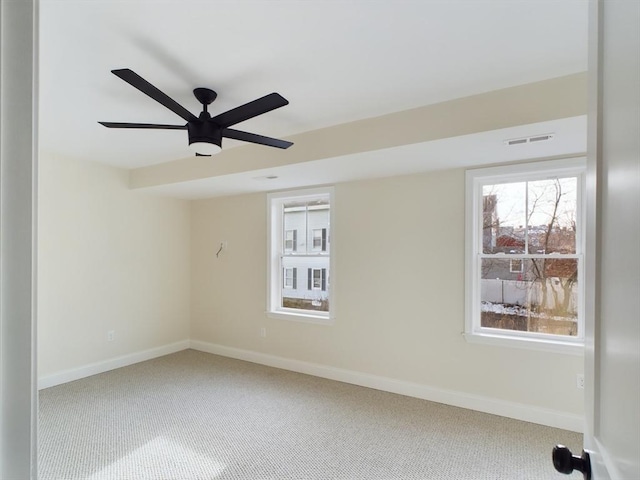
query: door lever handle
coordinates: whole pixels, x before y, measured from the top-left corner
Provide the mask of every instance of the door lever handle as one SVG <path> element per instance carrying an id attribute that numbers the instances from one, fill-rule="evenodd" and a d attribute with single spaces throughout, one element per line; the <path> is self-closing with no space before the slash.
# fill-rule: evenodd
<path id="1" fill-rule="evenodd" d="M 552 457 L 554 466 L 557 471 L 564 474 L 571 474 L 575 469 L 583 473 L 584 480 L 591 480 L 591 467 L 589 454 L 583 450 L 580 457 L 573 455 L 570 449 L 569 449 L 563 445 L 557 445 L 553 448 Z"/>

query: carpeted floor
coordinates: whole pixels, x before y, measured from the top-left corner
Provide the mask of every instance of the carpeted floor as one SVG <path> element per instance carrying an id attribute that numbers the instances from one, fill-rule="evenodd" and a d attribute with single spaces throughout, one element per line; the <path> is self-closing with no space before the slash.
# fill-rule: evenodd
<path id="1" fill-rule="evenodd" d="M 39 480 L 86 479 L 96 480 L 243 479 L 251 480 L 406 479 L 555 479 L 570 478 L 555 472 L 550 458 L 553 445 L 563 443 L 579 453 L 583 437 L 579 434 L 244 362 L 191 350 L 178 353 L 40 391 L 39 456 Z"/>

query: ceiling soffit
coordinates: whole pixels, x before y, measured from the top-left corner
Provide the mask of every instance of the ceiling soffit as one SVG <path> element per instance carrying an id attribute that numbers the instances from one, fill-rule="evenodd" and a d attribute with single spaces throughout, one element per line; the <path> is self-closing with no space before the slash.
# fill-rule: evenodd
<path id="1" fill-rule="evenodd" d="M 587 108 L 587 78 L 585 72 L 476 95 L 376 117 L 343 124 L 290 136 L 287 140 L 294 142 L 294 146 L 284 151 L 255 146 L 244 146 L 229 149 L 213 157 L 190 157 L 161 164 L 130 170 L 130 187 L 135 189 L 166 185 L 297 164 L 391 148 L 517 126 L 585 115 Z"/>

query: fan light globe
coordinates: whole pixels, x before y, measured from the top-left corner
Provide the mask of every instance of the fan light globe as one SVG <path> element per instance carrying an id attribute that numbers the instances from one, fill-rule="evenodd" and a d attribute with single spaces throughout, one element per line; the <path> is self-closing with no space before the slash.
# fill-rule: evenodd
<path id="1" fill-rule="evenodd" d="M 215 155 L 221 151 L 221 147 L 215 143 L 201 142 L 194 142 L 189 145 L 190 149 L 195 153 L 203 155 Z"/>

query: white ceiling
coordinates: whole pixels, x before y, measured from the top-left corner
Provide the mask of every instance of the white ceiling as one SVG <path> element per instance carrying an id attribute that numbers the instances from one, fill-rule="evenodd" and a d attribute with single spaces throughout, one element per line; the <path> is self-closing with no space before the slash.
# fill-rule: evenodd
<path id="1" fill-rule="evenodd" d="M 289 105 L 238 125 L 239 129 L 281 138 L 320 128 L 517 85 L 584 71 L 587 67 L 587 0 L 367 0 L 323 1 L 119 0 L 40 0 L 40 151 L 131 169 L 168 162 L 189 156 L 185 131 L 114 130 L 102 127 L 97 121 L 121 121 L 184 124 L 180 118 L 109 72 L 116 68 L 130 68 L 197 115 L 201 108 L 190 91 L 203 86 L 217 90 L 218 98 L 209 110 L 215 115 L 276 90 L 290 101 Z M 420 169 L 410 160 L 430 152 L 450 152 L 452 158 L 474 150 L 489 137 L 479 134 L 395 149 L 394 157 L 408 160 L 383 165 L 390 152 L 380 152 L 373 172 L 359 166 L 357 156 L 347 162 L 329 159 L 286 167 L 282 171 L 256 172 L 154 188 L 158 193 L 193 198 L 209 196 L 210 186 L 218 182 L 216 192 L 234 193 L 290 187 L 300 184 L 327 183 L 364 176 L 411 173 Z M 505 138 L 564 129 L 583 135 L 579 143 L 584 146 L 584 132 L 573 120 L 518 132 L 497 132 Z M 548 145 L 551 154 L 566 153 L 567 144 L 557 138 Z M 273 182 L 254 180 L 269 173 L 281 176 Z M 224 150 L 243 144 L 224 139 Z M 465 163 L 478 164 L 481 156 L 476 155 Z"/>

